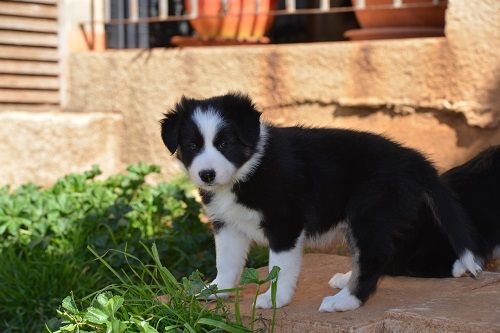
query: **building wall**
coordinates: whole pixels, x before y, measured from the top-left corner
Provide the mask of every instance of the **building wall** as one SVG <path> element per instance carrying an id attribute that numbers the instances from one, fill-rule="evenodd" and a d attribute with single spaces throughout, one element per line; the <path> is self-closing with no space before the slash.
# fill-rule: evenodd
<path id="1" fill-rule="evenodd" d="M 231 90 L 241 90 L 251 95 L 263 112 L 265 119 L 279 125 L 300 124 L 354 128 L 383 134 L 423 151 L 443 170 L 463 161 L 488 145 L 500 144 L 500 10 L 500 2 L 496 0 L 471 1 L 465 0 L 449 0 L 445 38 L 255 46 L 110 51 L 100 52 L 74 52 L 77 48 L 66 47 L 63 54 L 70 53 L 63 59 L 62 110 L 40 113 L 36 116 L 24 111 L 17 112 L 6 110 L 0 113 L 0 147 L 0 183 L 18 184 L 29 181 L 47 185 L 66 172 L 86 169 L 96 162 L 103 165 L 106 174 L 120 171 L 125 164 L 141 160 L 160 164 L 165 171 L 164 176 L 179 173 L 182 169 L 168 154 L 160 139 L 158 119 L 184 94 L 197 97 L 205 97 Z M 63 14 L 77 7 L 87 7 L 79 0 L 67 0 L 59 7 Z M 67 14 L 59 22 L 67 27 L 75 27 Z M 63 28 L 60 37 L 62 46 L 70 34 Z"/>
<path id="2" fill-rule="evenodd" d="M 421 150 L 432 158 L 441 171 L 463 161 L 487 146 L 500 143 L 499 121 L 500 117 L 500 1 L 490 0 L 472 3 L 466 0 L 450 0 L 447 15 L 446 38 L 432 38 L 377 41 L 255 46 L 113 51 L 101 53 L 84 52 L 72 54 L 69 59 L 69 107 L 74 111 L 116 111 L 124 114 L 123 159 L 126 163 L 143 160 L 161 164 L 169 174 L 179 172 L 179 167 L 169 159 L 160 139 L 158 120 L 182 95 L 206 97 L 232 90 L 240 90 L 250 94 L 264 113 L 264 118 L 280 125 L 301 124 L 355 128 L 381 133 Z"/>

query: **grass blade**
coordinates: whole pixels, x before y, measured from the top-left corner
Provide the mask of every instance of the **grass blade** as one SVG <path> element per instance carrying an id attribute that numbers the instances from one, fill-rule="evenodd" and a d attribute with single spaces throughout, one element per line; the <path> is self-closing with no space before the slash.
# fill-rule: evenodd
<path id="1" fill-rule="evenodd" d="M 206 325 L 222 329 L 228 332 L 233 333 L 246 333 L 250 332 L 250 331 L 241 327 L 238 327 L 230 325 L 224 322 L 211 319 L 207 318 L 202 318 L 198 320 L 196 324 L 199 325 Z"/>

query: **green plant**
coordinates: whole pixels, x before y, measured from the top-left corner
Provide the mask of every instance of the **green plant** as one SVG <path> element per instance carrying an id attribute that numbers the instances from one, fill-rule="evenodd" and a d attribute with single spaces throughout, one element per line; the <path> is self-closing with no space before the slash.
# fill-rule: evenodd
<path id="1" fill-rule="evenodd" d="M 201 275 L 196 271 L 189 276 L 178 281 L 168 269 L 161 264 L 157 248 L 154 244 L 148 254 L 153 259 L 154 265 L 145 265 L 137 258 L 129 254 L 123 254 L 130 260 L 140 262 L 142 267 L 137 270 L 137 265 L 130 265 L 128 271 L 117 272 L 103 257 L 94 253 L 105 267 L 115 276 L 117 282 L 76 302 L 72 295 L 65 298 L 58 312 L 61 319 L 60 326 L 54 333 L 73 332 L 117 332 L 142 332 L 147 333 L 170 332 L 232 332 L 237 333 L 252 332 L 255 319 L 255 301 L 253 307 L 250 329 L 244 327 L 239 312 L 236 313 L 234 321 L 222 299 L 218 299 L 213 302 L 206 300 L 208 295 L 218 292 L 215 286 L 208 287 Z M 279 268 L 274 267 L 265 279 L 260 280 L 255 269 L 244 270 L 241 280 L 242 285 L 253 284 L 261 285 L 270 281 L 274 291 L 272 295 L 274 303 Z M 274 332 L 274 318 L 271 331 Z M 237 296 L 240 289 L 236 287 Z M 239 305 L 239 297 L 235 303 Z M 47 325 L 47 330 L 51 330 Z"/>
<path id="2" fill-rule="evenodd" d="M 252 304 L 251 319 L 250 318 L 251 326 L 251 332 L 254 328 L 255 318 L 256 304 L 257 298 L 260 292 L 261 286 L 267 283 L 267 282 L 271 282 L 271 298 L 273 307 L 272 324 L 271 332 L 274 332 L 275 325 L 276 305 L 276 296 L 278 279 L 280 268 L 277 266 L 273 266 L 271 270 L 267 276 L 263 279 L 259 279 L 258 271 L 254 268 L 247 268 L 243 273 L 240 281 L 240 285 L 256 284 L 257 286 L 256 290 Z M 236 301 L 236 317 L 239 318 L 239 294 L 237 294 Z"/>
<path id="3" fill-rule="evenodd" d="M 124 252 L 140 259 L 147 265 L 154 263 L 141 243 L 149 247 L 156 242 L 159 255 L 176 278 L 189 275 L 194 270 L 201 270 L 209 278 L 215 275 L 215 259 L 213 241 L 209 224 L 200 222 L 201 206 L 191 194 L 192 190 L 185 179 L 156 185 L 147 184 L 146 177 L 151 173 L 159 172 L 159 166 L 141 163 L 127 167 L 126 173 L 99 180 L 101 172 L 97 166 L 81 174 L 71 174 L 61 178 L 51 187 L 44 189 L 30 183 L 13 190 L 6 187 L 0 188 L 0 332 L 39 332 L 44 323 L 55 315 L 55 310 L 65 296 L 72 292 L 76 295 L 87 295 L 114 282 L 116 277 L 105 267 L 95 260 L 95 256 L 88 250 L 88 245 L 100 256 L 108 254 L 107 261 L 114 270 L 120 271 L 140 264 L 135 261 L 130 262 Z M 250 265 L 262 265 L 266 255 L 262 249 L 252 250 Z"/>

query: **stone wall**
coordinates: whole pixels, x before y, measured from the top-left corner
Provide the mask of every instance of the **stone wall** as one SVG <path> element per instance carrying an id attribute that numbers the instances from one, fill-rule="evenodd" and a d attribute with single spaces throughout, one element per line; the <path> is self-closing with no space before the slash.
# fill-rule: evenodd
<path id="1" fill-rule="evenodd" d="M 0 184 L 15 184 L 31 181 L 46 185 L 67 172 L 84 170 L 94 163 L 102 164 L 107 174 L 121 170 L 125 164 L 142 160 L 162 165 L 166 176 L 178 173 L 182 170 L 168 154 L 160 139 L 158 119 L 184 94 L 197 97 L 206 97 L 232 90 L 244 91 L 251 95 L 264 113 L 264 119 L 280 125 L 300 124 L 354 128 L 384 134 L 426 153 L 443 170 L 463 161 L 487 146 L 500 143 L 500 2 L 496 0 L 471 1 L 465 0 L 450 0 L 447 15 L 446 38 L 432 38 L 376 41 L 254 46 L 111 51 L 70 53 L 64 62 L 63 81 L 64 110 L 33 114 L 22 112 L 4 112 L 0 114 Z"/>
<path id="2" fill-rule="evenodd" d="M 431 157 L 440 169 L 445 169 L 463 161 L 488 145 L 500 143 L 499 127 L 500 111 L 500 2 L 493 0 L 474 2 L 463 0 L 450 0 L 447 15 L 446 38 L 433 38 L 379 41 L 227 47 L 109 51 L 102 53 L 88 52 L 72 54 L 69 59 L 68 96 L 68 108 L 73 111 L 117 111 L 124 115 L 123 161 L 127 163 L 144 160 L 161 164 L 171 174 L 179 171 L 179 167 L 169 159 L 160 139 L 158 120 L 183 94 L 198 97 L 206 97 L 232 90 L 244 91 L 251 95 L 263 111 L 266 119 L 281 125 L 297 124 L 346 127 L 367 130 L 384 134 L 422 151 Z"/>

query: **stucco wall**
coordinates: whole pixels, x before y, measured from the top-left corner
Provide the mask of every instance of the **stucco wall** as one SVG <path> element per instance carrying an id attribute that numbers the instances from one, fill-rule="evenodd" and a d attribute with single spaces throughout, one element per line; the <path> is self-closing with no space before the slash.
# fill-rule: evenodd
<path id="1" fill-rule="evenodd" d="M 500 112 L 500 1 L 490 0 L 472 3 L 466 0 L 450 0 L 447 15 L 446 38 L 437 38 L 377 41 L 255 46 L 113 51 L 101 53 L 76 53 L 69 57 L 69 109 L 76 111 L 117 111 L 123 113 L 125 123 L 124 162 L 146 160 L 162 164 L 171 173 L 180 170 L 167 157 L 159 136 L 158 119 L 182 94 L 198 97 L 205 97 L 233 90 L 240 90 L 248 93 L 256 100 L 266 119 L 281 124 L 303 123 L 307 124 L 358 128 L 385 134 L 421 150 L 430 155 L 442 170 L 464 160 L 485 146 L 500 143 L 498 126 Z"/>
<path id="2" fill-rule="evenodd" d="M 500 0 L 450 0 L 447 15 L 446 38 L 410 39 L 404 40 L 256 46 L 112 51 L 70 53 L 62 73 L 66 108 L 60 112 L 29 113 L 23 112 L 0 112 L 0 184 L 19 184 L 30 180 L 45 185 L 67 172 L 83 170 L 98 162 L 108 174 L 122 170 L 124 164 L 144 160 L 162 165 L 166 175 L 178 173 L 181 169 L 168 155 L 160 140 L 158 120 L 183 94 L 200 97 L 223 93 L 229 90 L 241 90 L 250 94 L 264 112 L 264 118 L 279 125 L 300 123 L 317 126 L 331 126 L 361 129 L 384 134 L 422 151 L 431 157 L 441 170 L 461 162 L 488 145 L 500 143 L 500 17 Z"/>
<path id="3" fill-rule="evenodd" d="M 57 178 L 71 172 L 81 172 L 88 169 L 94 164 L 98 164 L 105 175 L 110 175 L 123 167 L 121 157 L 122 128 L 123 124 L 121 115 L 109 113 L 93 113 L 77 114 L 66 112 L 16 112 L 0 112 L 0 186 L 8 184 L 15 187 L 29 181 L 42 185 L 48 185 L 55 182 Z"/>

